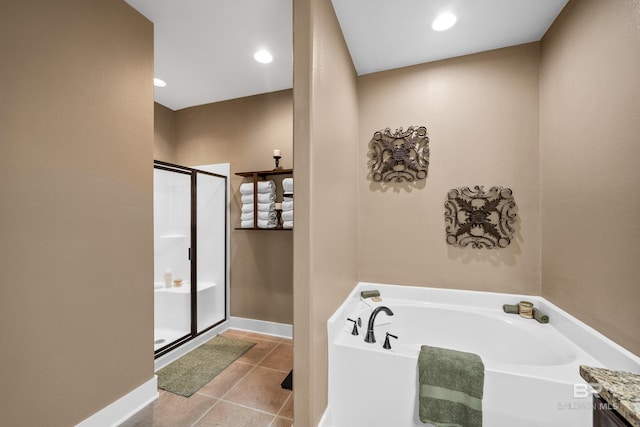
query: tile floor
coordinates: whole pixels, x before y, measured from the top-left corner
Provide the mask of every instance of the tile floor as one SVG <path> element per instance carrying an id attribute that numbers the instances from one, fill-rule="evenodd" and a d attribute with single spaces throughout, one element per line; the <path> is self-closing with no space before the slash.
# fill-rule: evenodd
<path id="1" fill-rule="evenodd" d="M 230 329 L 221 334 L 231 337 L 249 340 L 257 344 L 253 347 L 192 396 L 187 398 L 162 390 L 158 399 L 143 409 L 119 427 L 155 426 L 180 427 L 291 427 L 293 422 L 293 392 L 280 387 L 281 383 L 293 367 L 293 353 L 291 340 L 256 333 Z"/>

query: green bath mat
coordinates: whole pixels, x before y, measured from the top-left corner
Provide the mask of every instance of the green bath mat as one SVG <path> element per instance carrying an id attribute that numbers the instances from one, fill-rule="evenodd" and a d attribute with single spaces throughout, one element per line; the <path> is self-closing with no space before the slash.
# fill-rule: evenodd
<path id="1" fill-rule="evenodd" d="M 188 353 L 157 372 L 159 388 L 185 397 L 189 397 L 210 381 L 249 349 L 255 345 L 255 343 L 219 335 Z"/>

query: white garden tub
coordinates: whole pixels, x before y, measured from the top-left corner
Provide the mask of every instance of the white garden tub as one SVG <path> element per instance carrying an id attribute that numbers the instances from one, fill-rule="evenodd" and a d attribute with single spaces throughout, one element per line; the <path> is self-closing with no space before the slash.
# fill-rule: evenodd
<path id="1" fill-rule="evenodd" d="M 482 357 L 485 367 L 485 381 L 483 403 L 483 425 L 490 427 L 583 427 L 592 425 L 592 397 L 573 392 L 575 383 L 581 391 L 585 383 L 579 375 L 580 364 L 640 372 L 640 360 L 630 353 L 543 299 L 530 296 L 360 283 L 328 322 L 329 354 L 329 382 L 328 405 L 321 427 L 425 427 L 418 417 L 418 403 L 417 357 L 422 344 L 475 353 Z M 551 318 L 547 325 L 502 312 L 502 305 L 516 303 L 523 299 L 531 301 Z M 390 308 L 395 315 L 378 314 L 375 329 L 376 343 L 363 342 L 371 310 L 380 304 Z M 383 300 L 379 303 L 360 299 L 360 290 L 379 289 Z M 347 318 L 363 320 L 359 335 L 351 335 L 353 324 Z M 391 340 L 391 350 L 383 348 L 386 331 L 399 337 Z"/>

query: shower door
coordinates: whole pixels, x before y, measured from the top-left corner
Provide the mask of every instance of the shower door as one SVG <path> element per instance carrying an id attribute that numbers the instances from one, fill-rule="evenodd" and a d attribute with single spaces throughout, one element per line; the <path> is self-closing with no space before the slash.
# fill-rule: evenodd
<path id="1" fill-rule="evenodd" d="M 225 318 L 226 248 L 226 180 L 222 180 L 217 176 L 196 172 L 196 177 L 197 220 L 197 267 L 196 271 L 199 294 L 196 307 L 197 313 L 196 332 L 201 333 L 213 326 Z M 217 215 L 212 215 L 215 211 Z"/>
<path id="2" fill-rule="evenodd" d="M 191 308 L 190 293 L 191 262 L 188 255 L 191 245 L 191 173 L 155 167 L 154 172 L 154 350 L 160 349 L 174 342 L 187 338 L 191 332 L 190 312 Z M 174 280 L 180 281 L 181 286 L 174 286 Z"/>
<path id="3" fill-rule="evenodd" d="M 226 320 L 226 241 L 227 177 L 178 165 L 156 161 L 154 165 L 154 350 L 157 357 L 165 353 Z"/>

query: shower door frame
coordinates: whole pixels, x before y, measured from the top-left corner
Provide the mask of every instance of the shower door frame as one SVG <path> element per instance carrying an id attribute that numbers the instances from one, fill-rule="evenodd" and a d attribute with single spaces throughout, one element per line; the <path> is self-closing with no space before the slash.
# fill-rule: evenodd
<path id="1" fill-rule="evenodd" d="M 227 230 L 228 219 L 226 206 L 229 202 L 227 176 L 158 160 L 154 160 L 154 169 L 158 169 L 178 173 L 189 175 L 191 180 L 190 209 L 190 248 L 189 252 L 190 270 L 190 333 L 185 335 L 154 351 L 154 360 L 166 354 L 184 344 L 205 333 L 228 320 L 227 299 L 228 299 L 227 278 L 226 270 L 224 277 L 224 315 L 223 319 L 205 328 L 198 332 L 197 315 L 197 215 L 197 174 L 202 174 L 224 179 L 225 210 L 224 208 L 224 238 L 225 242 L 224 259 L 225 270 L 228 262 L 227 244 L 229 238 Z"/>

